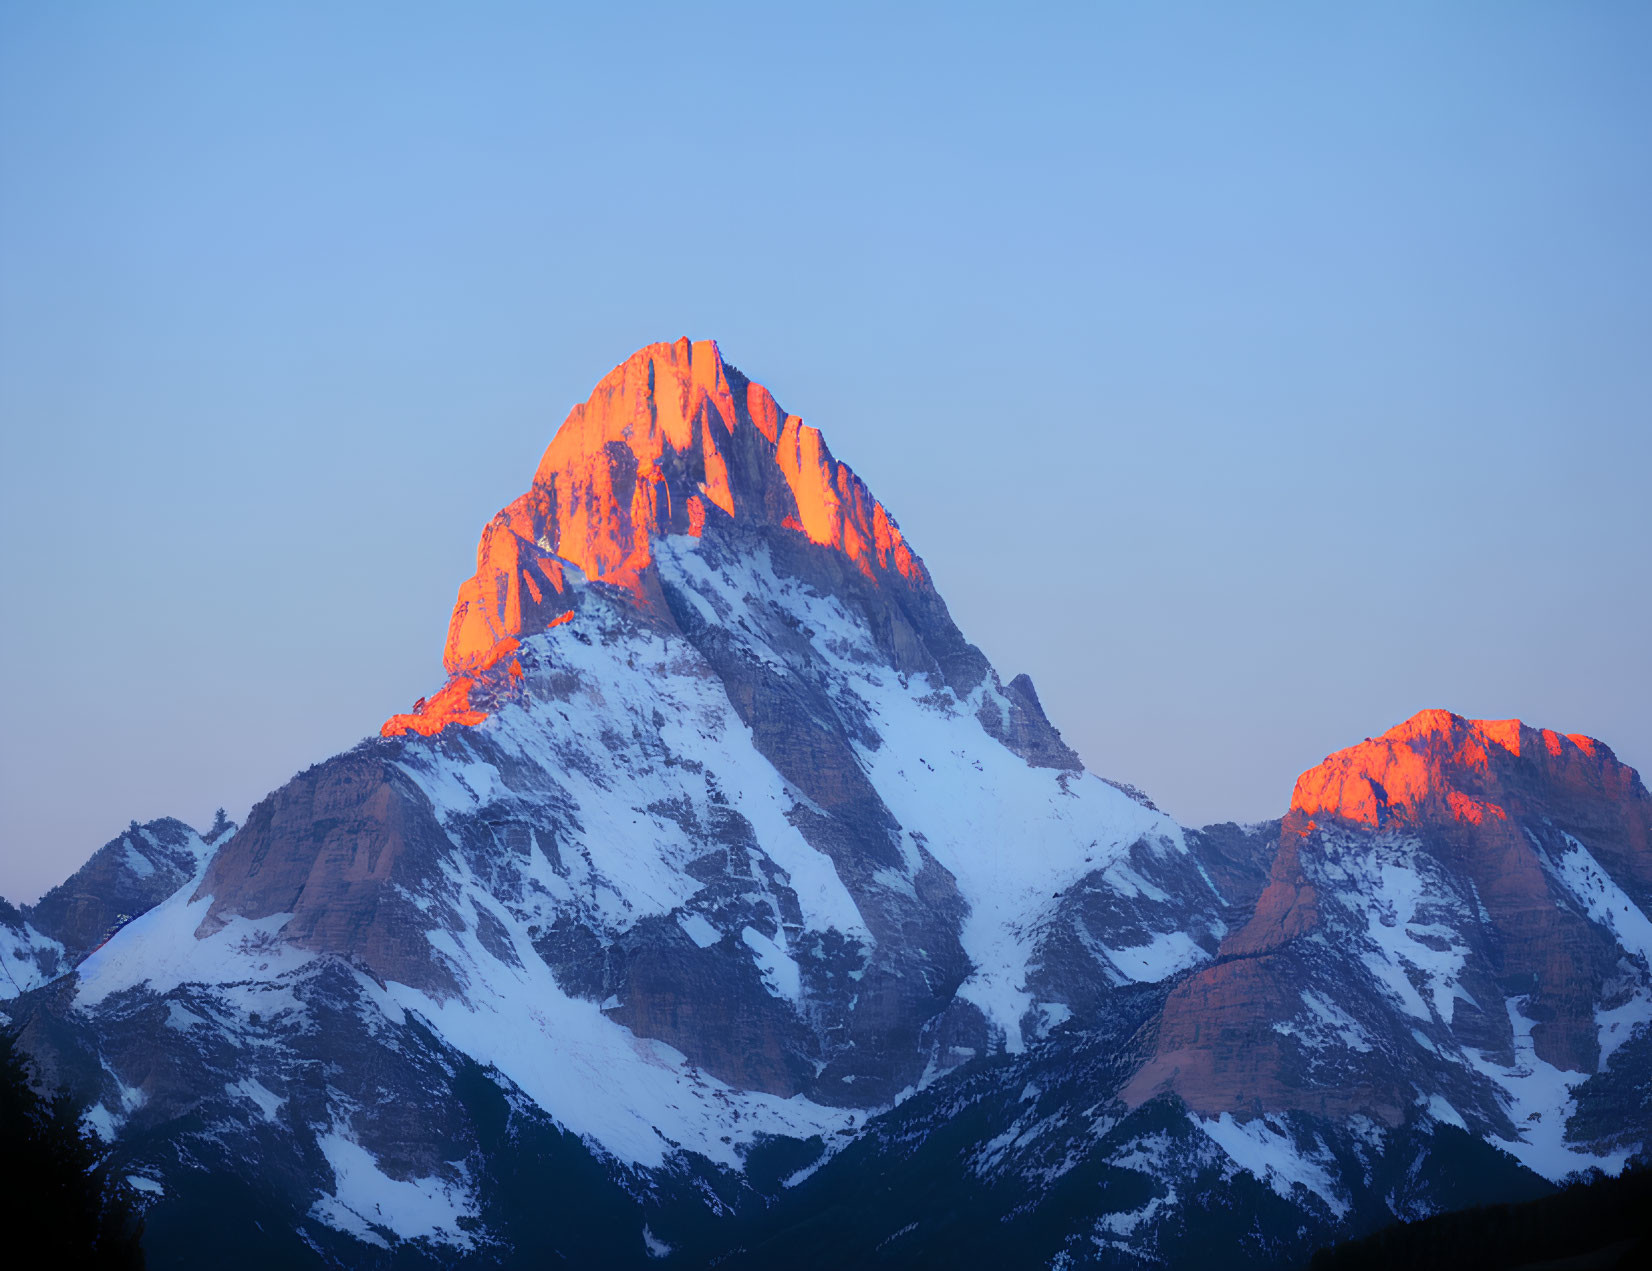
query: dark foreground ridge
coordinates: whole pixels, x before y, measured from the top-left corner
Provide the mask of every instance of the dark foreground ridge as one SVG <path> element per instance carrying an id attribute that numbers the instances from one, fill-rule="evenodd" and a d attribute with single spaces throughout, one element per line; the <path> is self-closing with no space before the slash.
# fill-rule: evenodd
<path id="1" fill-rule="evenodd" d="M 1490 1271 L 1598 1271 L 1652 1267 L 1652 1166 L 1641 1164 L 1616 1177 L 1595 1177 L 1574 1181 L 1555 1194 L 1523 1203 L 1482 1206 L 1392 1226 L 1366 1237 L 1315 1253 L 1309 1271 L 1384 1271 L 1401 1266 L 1411 1271 L 1458 1271 L 1472 1266 Z"/>
<path id="2" fill-rule="evenodd" d="M 66 1090 L 45 1098 L 35 1090 L 32 1066 L 9 1032 L 0 1028 L 0 1230 L 11 1249 L 26 1250 L 34 1266 L 67 1268 L 138 1269 L 144 1267 L 141 1208 L 131 1188 L 110 1176 L 97 1140 L 81 1125 L 80 1110 Z"/>

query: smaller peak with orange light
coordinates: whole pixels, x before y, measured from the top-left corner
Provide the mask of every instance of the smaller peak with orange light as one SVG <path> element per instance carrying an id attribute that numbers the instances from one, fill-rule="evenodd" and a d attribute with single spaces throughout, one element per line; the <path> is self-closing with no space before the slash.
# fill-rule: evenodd
<path id="1" fill-rule="evenodd" d="M 1646 798 L 1637 773 L 1619 762 L 1608 746 L 1590 737 L 1531 727 L 1517 719 L 1472 720 L 1443 709 L 1425 709 L 1384 733 L 1337 752 L 1297 779 L 1285 828 L 1304 834 L 1319 825 L 1338 822 L 1367 829 L 1480 824 L 1505 821 L 1547 796 L 1573 788 L 1618 799 Z"/>

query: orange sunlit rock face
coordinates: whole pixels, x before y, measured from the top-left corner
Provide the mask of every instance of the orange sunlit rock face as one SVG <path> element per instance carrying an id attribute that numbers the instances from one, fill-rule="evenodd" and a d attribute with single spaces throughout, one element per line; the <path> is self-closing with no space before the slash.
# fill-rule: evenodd
<path id="1" fill-rule="evenodd" d="M 392 716 L 381 728 L 381 736 L 391 737 L 413 732 L 428 736 L 439 732 L 449 724 L 475 725 L 487 718 L 485 713 L 472 707 L 470 695 L 480 675 L 494 669 L 519 648 L 521 642 L 512 636 L 496 642 L 486 653 L 469 659 L 467 667 L 471 674 L 454 673 L 440 691 L 428 699 L 421 699 L 412 712 Z M 505 672 L 513 683 L 525 675 L 519 662 L 513 658 Z M 550 626 L 559 625 L 572 616 L 571 611 L 550 622 Z"/>
<path id="2" fill-rule="evenodd" d="M 1517 720 L 1477 721 L 1430 709 L 1379 736 L 1332 755 L 1298 779 L 1266 887 L 1249 922 L 1222 942 L 1216 961 L 1179 984 L 1166 1000 L 1155 1053 L 1126 1087 L 1125 1098 L 1133 1104 L 1172 1089 L 1202 1114 L 1293 1109 L 1336 1115 L 1362 1112 L 1396 1122 L 1411 1101 L 1408 1090 L 1357 1084 L 1304 1086 L 1292 1078 L 1288 1045 L 1272 1024 L 1291 1013 L 1296 993 L 1284 947 L 1319 930 L 1322 922 L 1312 865 L 1330 831 L 1383 831 L 1417 838 L 1455 876 L 1472 882 L 1499 950 L 1500 976 L 1532 987 L 1533 1040 L 1539 1057 L 1561 1069 L 1593 1072 L 1599 1052 L 1594 1006 L 1612 966 L 1582 917 L 1555 900 L 1541 855 L 1528 833 L 1585 835 L 1599 864 L 1630 888 L 1652 888 L 1652 800 L 1634 772 L 1596 740 L 1529 728 Z"/>
<path id="3" fill-rule="evenodd" d="M 395 717 L 384 725 L 384 735 L 436 732 L 450 723 L 475 724 L 486 716 L 469 705 L 474 678 L 498 664 L 499 641 L 543 632 L 571 611 L 575 584 L 597 582 L 622 589 L 643 609 L 663 617 L 664 607 L 653 571 L 652 542 L 665 534 L 703 535 L 717 521 L 758 523 L 794 532 L 846 556 L 860 573 L 877 584 L 930 589 L 927 571 L 885 509 L 851 470 L 833 458 L 819 432 L 781 409 L 768 391 L 725 364 L 715 342 L 681 340 L 642 348 L 603 378 L 587 401 L 572 410 L 543 454 L 529 491 L 502 510 L 484 530 L 478 546 L 476 573 L 461 586 L 449 628 L 443 660 L 451 681 L 418 711 Z"/>
<path id="4" fill-rule="evenodd" d="M 1299 835 L 1308 832 L 1309 823 L 1326 824 L 1341 821 L 1372 828 L 1451 824 L 1481 826 L 1490 820 L 1507 821 L 1509 807 L 1518 808 L 1537 785 L 1558 790 L 1594 791 L 1613 799 L 1625 798 L 1635 777 L 1632 769 L 1618 762 L 1609 749 L 1591 739 L 1529 728 L 1517 720 L 1473 721 L 1442 710 L 1426 710 L 1380 736 L 1334 754 L 1297 779 L 1286 827 Z"/>

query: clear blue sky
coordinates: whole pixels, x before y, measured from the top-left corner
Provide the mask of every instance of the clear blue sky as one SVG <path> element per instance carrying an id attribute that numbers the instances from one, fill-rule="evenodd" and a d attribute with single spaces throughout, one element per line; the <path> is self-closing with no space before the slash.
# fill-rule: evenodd
<path id="1" fill-rule="evenodd" d="M 1141 785 L 1185 822 L 1278 815 L 1300 769 L 1429 705 L 1595 734 L 1643 769 L 1652 762 L 1652 6 L 1636 3 L 876 6 L 27 3 L 0 2 L 0 654 L 9 673 L 0 755 L 0 894 L 29 900 L 135 817 L 232 814 L 437 686 L 446 618 L 485 519 L 524 488 L 555 425 L 609 367 L 649 340 L 706 336 L 825 435 L 899 517 L 965 629 L 1006 674 L 1031 671 L 1052 716 L 1094 770 Z"/>

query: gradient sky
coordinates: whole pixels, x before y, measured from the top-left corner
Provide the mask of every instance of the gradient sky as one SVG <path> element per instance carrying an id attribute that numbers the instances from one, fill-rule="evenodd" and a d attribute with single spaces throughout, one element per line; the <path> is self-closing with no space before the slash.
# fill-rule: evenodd
<path id="1" fill-rule="evenodd" d="M 1644 771 L 1652 764 L 1652 5 L 1625 3 L 871 6 L 28 3 L 0 1 L 0 638 L 10 719 L 0 738 L 0 895 L 28 901 L 135 818 L 233 814 L 438 686 L 447 615 L 485 520 L 522 490 L 564 413 L 641 343 L 716 337 L 727 357 L 814 424 L 899 518 L 965 631 L 1007 676 L 1029 670 L 1053 719 L 1095 771 L 1140 785 L 1184 822 L 1278 816 L 1301 769 L 1428 706 L 1591 733 Z"/>

